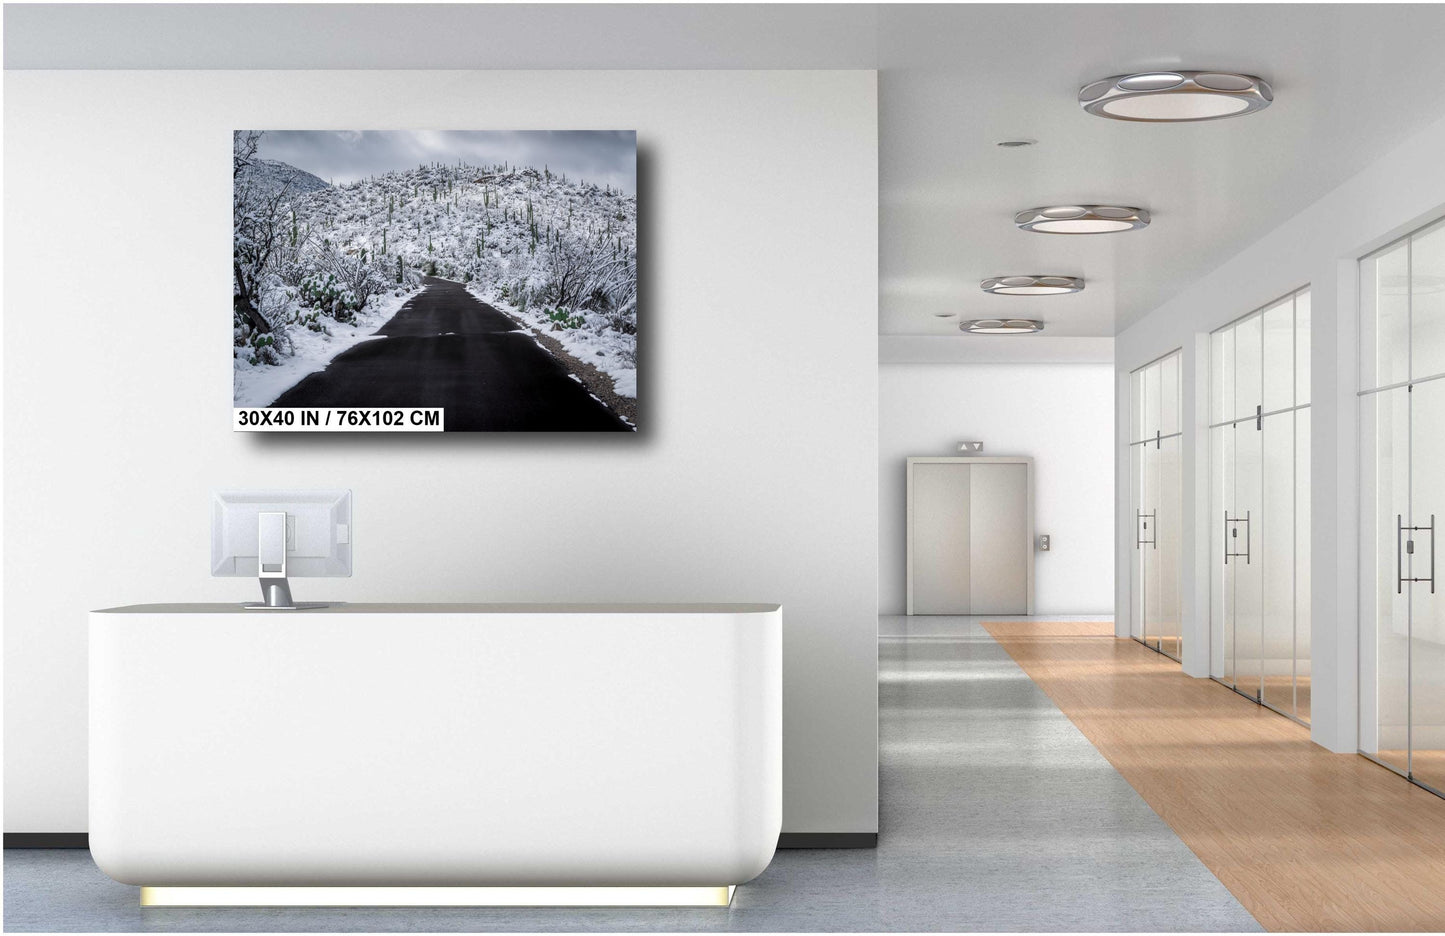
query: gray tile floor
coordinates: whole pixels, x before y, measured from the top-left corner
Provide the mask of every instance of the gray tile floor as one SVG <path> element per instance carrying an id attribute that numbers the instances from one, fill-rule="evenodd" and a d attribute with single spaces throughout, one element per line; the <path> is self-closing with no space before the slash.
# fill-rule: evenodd
<path id="1" fill-rule="evenodd" d="M 4 925 L 13 931 L 1260 931 L 1257 923 L 980 626 L 969 618 L 884 618 L 880 624 L 881 836 L 877 850 L 781 851 L 763 875 L 738 889 L 731 908 L 714 910 L 140 910 L 137 889 L 111 882 L 82 851 L 8 850 L 4 857 Z"/>

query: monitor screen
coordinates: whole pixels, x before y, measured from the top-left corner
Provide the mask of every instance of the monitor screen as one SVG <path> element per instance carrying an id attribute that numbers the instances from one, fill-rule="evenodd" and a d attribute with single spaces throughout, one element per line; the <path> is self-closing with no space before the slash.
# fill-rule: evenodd
<path id="1" fill-rule="evenodd" d="M 212 530 L 211 572 L 213 576 L 258 577 L 259 529 L 261 513 L 285 512 L 286 574 L 293 577 L 350 577 L 352 568 L 352 498 L 350 490 L 287 490 L 265 491 L 228 490 L 215 492 L 212 501 Z"/>

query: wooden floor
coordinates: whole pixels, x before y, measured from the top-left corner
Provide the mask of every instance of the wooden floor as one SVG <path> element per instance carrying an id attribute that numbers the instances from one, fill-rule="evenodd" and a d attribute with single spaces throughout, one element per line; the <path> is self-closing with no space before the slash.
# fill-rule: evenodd
<path id="1" fill-rule="evenodd" d="M 1445 801 L 1358 755 L 1331 753 L 1309 741 L 1307 728 L 1254 704 L 1212 681 L 1184 676 L 1178 665 L 1132 640 L 1114 638 L 1109 623 L 991 622 L 984 626 L 1268 931 L 1445 931 Z"/>

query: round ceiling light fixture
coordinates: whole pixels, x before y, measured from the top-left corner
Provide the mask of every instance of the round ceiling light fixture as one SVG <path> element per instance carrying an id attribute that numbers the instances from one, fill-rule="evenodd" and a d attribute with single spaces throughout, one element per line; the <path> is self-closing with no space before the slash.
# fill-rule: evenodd
<path id="1" fill-rule="evenodd" d="M 962 322 L 959 326 L 962 331 L 973 334 L 998 335 L 1028 334 L 1042 331 L 1045 325 L 1041 320 L 1019 319 L 980 319 Z"/>
<path id="2" fill-rule="evenodd" d="M 1084 280 L 1080 277 L 1053 275 L 1013 275 L 987 278 L 980 283 L 982 290 L 990 294 L 1010 296 L 1041 296 L 1058 295 L 1081 292 L 1084 288 Z"/>
<path id="3" fill-rule="evenodd" d="M 1077 99 L 1084 110 L 1095 115 L 1120 120 L 1144 122 L 1179 122 L 1215 120 L 1252 113 L 1268 106 L 1274 98 L 1269 84 L 1256 76 L 1232 73 L 1200 71 L 1157 71 L 1125 75 L 1119 75 L 1093 82 L 1080 89 Z"/>
<path id="4" fill-rule="evenodd" d="M 1036 208 L 1018 212 L 1013 221 L 1022 230 L 1042 233 L 1065 234 L 1091 234 L 1119 232 L 1140 229 L 1149 225 L 1151 219 L 1148 210 L 1130 207 L 1097 205 L 1073 205 Z"/>

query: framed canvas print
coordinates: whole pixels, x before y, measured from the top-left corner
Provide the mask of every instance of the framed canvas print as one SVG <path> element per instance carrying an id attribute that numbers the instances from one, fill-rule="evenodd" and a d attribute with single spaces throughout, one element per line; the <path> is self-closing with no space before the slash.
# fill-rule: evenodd
<path id="1" fill-rule="evenodd" d="M 233 429 L 267 431 L 635 431 L 637 424 L 637 233 L 636 136 L 634 131 L 241 131 L 233 137 Z"/>

